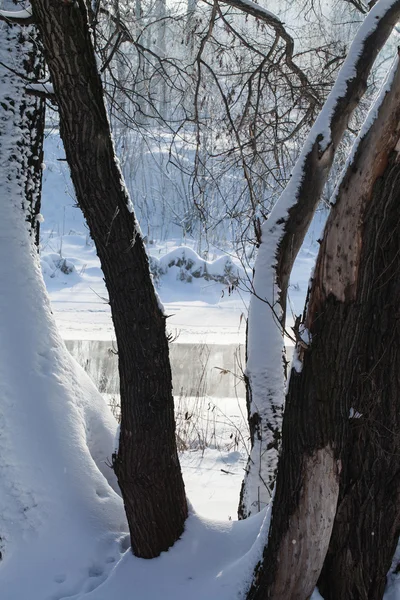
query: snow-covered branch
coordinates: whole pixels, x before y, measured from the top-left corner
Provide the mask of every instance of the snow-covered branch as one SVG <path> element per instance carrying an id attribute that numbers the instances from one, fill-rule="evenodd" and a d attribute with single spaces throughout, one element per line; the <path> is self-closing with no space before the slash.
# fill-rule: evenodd
<path id="1" fill-rule="evenodd" d="M 25 90 L 26 94 L 37 97 L 47 99 L 51 101 L 55 102 L 54 89 L 52 84 L 46 83 L 39 83 L 35 84 L 31 84 L 27 86 Z"/>
<path id="2" fill-rule="evenodd" d="M 354 40 L 334 86 L 322 110 L 310 132 L 287 186 L 262 228 L 262 238 L 256 262 L 253 286 L 255 292 L 251 300 L 248 325 L 248 358 L 246 371 L 249 382 L 249 420 L 253 430 L 254 443 L 242 495 L 243 514 L 252 512 L 251 508 L 258 496 L 262 495 L 265 503 L 268 499 L 268 493 L 262 491 L 264 487 L 259 481 L 273 481 L 280 439 L 280 430 L 285 390 L 285 376 L 282 355 L 284 351 L 282 328 L 277 327 L 274 314 L 278 314 L 283 324 L 285 320 L 287 290 L 292 267 L 319 202 L 332 165 L 336 150 L 342 138 L 352 114 L 365 92 L 368 77 L 377 56 L 400 17 L 400 0 L 380 0 L 367 15 Z"/>
<path id="3" fill-rule="evenodd" d="M 25 9 L 18 11 L 10 11 L 0 10 L 0 21 L 4 21 L 13 24 L 18 24 L 23 26 L 33 24 L 35 21 L 31 11 Z"/>

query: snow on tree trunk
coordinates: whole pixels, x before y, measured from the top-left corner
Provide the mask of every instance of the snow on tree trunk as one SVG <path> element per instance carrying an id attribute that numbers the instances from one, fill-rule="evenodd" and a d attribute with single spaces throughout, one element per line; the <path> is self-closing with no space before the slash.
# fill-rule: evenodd
<path id="1" fill-rule="evenodd" d="M 37 248 L 39 248 L 40 236 L 40 210 L 42 185 L 43 151 L 45 120 L 45 100 L 31 95 L 25 96 L 25 103 L 22 109 L 29 124 L 29 137 L 26 141 L 31 151 L 25 154 L 27 162 L 24 166 L 24 170 L 29 174 L 26 178 L 25 195 L 27 206 L 27 220 L 30 224 Z M 31 51 L 27 53 L 24 68 L 29 77 L 35 80 L 44 80 L 44 59 L 40 49 L 37 30 L 34 26 L 29 26 L 19 35 L 28 36 L 31 44 Z"/>
<path id="2" fill-rule="evenodd" d="M 394 150 L 399 141 L 400 103 L 400 70 L 397 62 L 363 129 L 361 141 L 342 182 L 337 203 L 332 209 L 326 227 L 318 258 L 303 330 L 303 344 L 298 344 L 288 390 L 283 426 L 283 442 L 268 542 L 249 597 L 254 600 L 263 598 L 305 600 L 310 597 L 322 568 L 329 544 L 331 549 L 323 580 L 328 599 L 343 600 L 350 598 L 382 599 L 386 576 L 396 545 L 400 522 L 400 484 L 395 482 L 400 469 L 400 448 L 398 436 L 400 413 L 396 400 L 399 392 L 399 354 L 395 340 L 399 334 L 397 308 L 399 301 L 399 197 L 397 185 L 400 170 Z M 380 177 L 382 182 L 372 191 Z M 334 520 L 335 530 L 330 543 Z"/>
<path id="3" fill-rule="evenodd" d="M 108 292 L 118 349 L 121 401 L 121 430 L 118 450 L 113 457 L 113 464 L 123 496 L 130 529 L 133 553 L 143 558 L 155 557 L 173 545 L 183 532 L 188 510 L 176 445 L 173 395 L 168 345 L 165 330 L 165 316 L 153 286 L 143 241 L 115 154 L 103 98 L 103 92 L 88 24 L 85 0 L 60 3 L 56 0 L 33 0 L 32 5 L 42 37 L 60 115 L 60 130 L 78 202 L 84 213 L 100 259 Z"/>
<path id="4" fill-rule="evenodd" d="M 393 0 L 380 0 L 367 15 L 356 36 L 334 86 L 308 137 L 291 177 L 290 181 L 262 228 L 262 238 L 256 261 L 253 283 L 253 292 L 249 310 L 247 347 L 248 413 L 252 444 L 239 504 L 239 518 L 244 518 L 261 509 L 269 502 L 276 475 L 281 436 L 281 428 L 285 389 L 285 373 L 283 331 L 286 313 L 286 300 L 288 284 L 291 270 L 321 196 L 324 185 L 327 180 L 334 156 L 352 113 L 365 92 L 367 78 L 378 52 L 388 38 L 400 15 L 400 2 Z"/>
<path id="5" fill-rule="evenodd" d="M 21 28 L 17 25 L 3 22 L 1 28 L 3 37 L 2 60 L 4 66 L 1 72 L 2 109 L 11 110 L 16 101 L 15 96 L 9 96 L 10 86 L 19 86 L 21 100 L 18 104 L 19 117 L 24 127 L 24 137 L 20 139 L 19 146 L 21 161 L 18 178 L 24 182 L 24 203 L 23 208 L 37 247 L 39 246 L 40 208 L 42 177 L 44 126 L 44 100 L 24 93 L 24 87 L 29 85 L 29 81 L 35 82 L 44 77 L 44 60 L 38 48 L 37 32 L 35 27 L 31 25 Z M 10 69 L 15 69 L 17 63 L 22 68 L 22 72 L 26 74 L 26 81 L 17 81 L 17 77 Z M 15 4 L 12 0 L 8 0 L 0 5 L 0 9 L 7 10 L 15 9 Z"/>
<path id="6" fill-rule="evenodd" d="M 36 183 L 30 167 L 37 151 L 35 144 L 31 145 L 31 118 L 36 116 L 28 108 L 33 98 L 25 96 L 25 81 L 0 64 L 0 162 L 2 169 L 0 184 L 0 282 L 0 538 L 2 594 L 9 598 L 26 598 L 28 586 L 32 583 L 32 598 L 54 598 L 83 592 L 92 567 L 105 550 L 118 559 L 120 539 L 127 527 L 121 498 L 112 489 L 101 471 L 107 476 L 117 490 L 114 472 L 105 464 L 113 451 L 116 423 L 105 403 L 83 371 L 70 356 L 56 329 L 40 269 L 39 259 L 27 217 L 31 196 L 26 193 Z M 0 24 L 0 62 L 23 74 L 30 62 L 34 50 L 30 29 L 4 23 Z M 67 565 L 70 576 L 65 591 L 61 581 Z M 112 565 L 100 564 L 106 575 Z"/>

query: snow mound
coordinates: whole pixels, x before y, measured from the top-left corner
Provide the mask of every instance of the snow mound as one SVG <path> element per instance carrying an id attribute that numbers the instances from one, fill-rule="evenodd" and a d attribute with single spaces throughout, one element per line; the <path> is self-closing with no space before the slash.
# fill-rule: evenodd
<path id="1" fill-rule="evenodd" d="M 41 274 L 38 257 L 26 227 L 18 190 L 10 183 L 6 202 L 0 203 L 0 237 L 4 259 L 0 263 L 0 431 L 0 579 L 1 597 L 5 600 L 58 600 L 99 585 L 120 556 L 120 540 L 126 537 L 127 529 L 123 507 L 115 477 L 107 462 L 113 451 L 116 423 L 103 399 L 90 380 L 68 353 L 55 325 Z"/>
<path id="2" fill-rule="evenodd" d="M 69 260 L 55 253 L 43 254 L 41 262 L 42 271 L 44 276 L 52 278 L 56 277 L 59 271 L 65 275 L 71 274 L 75 272 L 75 267 L 73 263 Z"/>
<path id="3" fill-rule="evenodd" d="M 243 597 L 251 583 L 254 567 L 261 558 L 269 527 L 270 514 L 269 510 L 265 510 L 246 521 L 233 521 L 221 522 L 208 520 L 193 513 L 189 516 L 183 536 L 167 553 L 163 553 L 159 558 L 148 561 L 135 558 L 129 551 L 125 554 L 105 583 L 93 593 L 87 596 L 87 600 L 108 600 L 125 597 L 129 590 L 135 590 L 134 598 L 138 600 L 157 600 L 161 598 L 169 600 L 230 600 Z"/>
<path id="4" fill-rule="evenodd" d="M 237 284 L 239 280 L 244 277 L 244 272 L 242 268 L 234 264 L 229 255 L 222 256 L 211 262 L 209 262 L 202 258 L 191 248 L 187 246 L 181 246 L 169 252 L 160 258 L 153 256 L 149 256 L 150 268 L 156 284 L 160 284 L 162 277 L 168 275 L 175 275 L 175 279 L 184 282 L 190 283 L 195 279 L 203 279 L 207 281 L 214 281 L 228 285 Z"/>

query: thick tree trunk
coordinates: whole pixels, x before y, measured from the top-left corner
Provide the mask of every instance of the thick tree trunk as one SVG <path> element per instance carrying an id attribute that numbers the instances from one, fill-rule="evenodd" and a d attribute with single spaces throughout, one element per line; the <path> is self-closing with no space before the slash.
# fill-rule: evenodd
<path id="1" fill-rule="evenodd" d="M 378 53 L 390 34 L 400 15 L 400 1 L 381 0 L 367 16 L 355 39 L 335 85 L 310 133 L 288 185 L 262 228 L 262 239 L 256 262 L 252 297 L 249 312 L 247 373 L 249 389 L 249 421 L 254 443 L 248 463 L 239 506 L 239 519 L 248 516 L 267 503 L 275 480 L 281 434 L 281 427 L 285 385 L 285 369 L 283 339 L 283 326 L 285 322 L 287 289 L 292 268 L 319 201 L 330 171 L 336 151 L 352 114 L 366 90 L 367 78 Z M 256 5 L 251 7 L 251 14 L 262 12 Z M 240 2 L 230 0 L 230 4 L 240 7 Z"/>
<path id="2" fill-rule="evenodd" d="M 344 369 L 345 389 L 342 398 L 335 394 L 332 400 L 342 407 L 340 417 L 346 421 L 346 436 L 343 440 L 339 501 L 331 540 L 320 583 L 326 600 L 373 600 L 382 598 L 389 569 L 400 531 L 400 407 L 398 400 L 400 389 L 400 356 L 399 345 L 400 325 L 398 308 L 400 301 L 400 166 L 398 158 L 400 131 L 400 75 L 398 66 L 391 89 L 384 102 L 378 118 L 366 137 L 361 142 L 354 160 L 340 189 L 340 203 L 323 247 L 326 258 L 320 261 L 316 277 L 324 281 L 325 291 L 331 288 L 339 301 L 342 312 L 337 322 L 348 340 Z M 347 286 L 345 296 L 336 294 L 335 283 L 339 277 Z M 334 235 L 340 221 L 342 230 L 340 237 Z M 320 303 L 321 294 L 314 294 L 314 304 Z M 361 199 L 356 206 L 353 197 Z M 348 210 L 354 210 L 350 219 Z M 317 309 L 310 305 L 311 312 Z"/>
<path id="3" fill-rule="evenodd" d="M 361 140 L 341 185 L 338 198 L 328 220 L 315 271 L 304 328 L 303 343 L 297 348 L 298 356 L 291 374 L 283 426 L 283 448 L 280 462 L 268 546 L 248 598 L 305 600 L 311 595 L 327 553 L 334 520 L 335 526 L 322 582 L 329 600 L 382 598 L 385 580 L 399 532 L 400 466 L 400 410 L 397 406 L 400 360 L 396 339 L 399 334 L 398 304 L 400 300 L 399 194 L 397 186 L 400 170 L 394 150 L 398 144 L 400 115 L 400 70 L 397 66 L 378 102 L 380 107 L 376 119 Z"/>
<path id="4" fill-rule="evenodd" d="M 347 364 L 343 364 L 345 383 L 341 398 L 335 393 L 332 399 L 341 409 L 337 419 L 348 419 L 344 441 L 339 499 L 332 535 L 320 583 L 320 588 L 325 600 L 380 600 L 383 596 L 386 580 L 400 532 L 400 405 L 398 401 L 400 390 L 400 320 L 399 316 L 400 296 L 400 168 L 397 152 L 392 154 L 387 167 L 374 189 L 373 201 L 363 216 L 362 245 L 362 256 L 357 275 L 357 293 L 355 301 L 343 311 L 343 303 L 338 304 L 339 318 L 334 315 L 338 328 L 346 338 Z"/>
<path id="5" fill-rule="evenodd" d="M 153 287 L 143 242 L 115 155 L 104 104 L 102 88 L 88 26 L 85 1 L 34 0 L 32 4 L 40 31 L 60 113 L 60 129 L 78 202 L 87 220 L 101 263 L 108 291 L 118 347 L 122 418 L 119 448 L 114 458 L 114 467 L 121 488 L 130 529 L 132 549 L 137 556 L 150 558 L 169 548 L 182 534 L 187 513 L 187 505 L 176 447 L 174 413 L 168 346 L 165 331 L 165 317 Z"/>

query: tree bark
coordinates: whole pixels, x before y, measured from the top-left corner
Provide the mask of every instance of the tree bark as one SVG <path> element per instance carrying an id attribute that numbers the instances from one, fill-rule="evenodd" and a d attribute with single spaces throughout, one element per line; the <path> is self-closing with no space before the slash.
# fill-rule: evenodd
<path id="1" fill-rule="evenodd" d="M 176 448 L 174 410 L 167 338 L 165 332 L 165 317 L 153 287 L 142 237 L 116 159 L 105 109 L 101 82 L 88 26 L 86 7 L 84 1 L 33 0 L 32 6 L 40 31 L 60 113 L 60 130 L 78 202 L 84 213 L 101 262 L 107 288 L 118 348 L 122 419 L 118 453 L 112 459 L 121 489 L 130 529 L 132 550 L 138 557 L 153 558 L 169 548 L 182 534 L 187 513 L 186 497 Z"/>
<path id="2" fill-rule="evenodd" d="M 39 43 L 37 30 L 35 26 L 26 22 L 22 26 L 17 22 L 11 22 L 5 19 L 0 25 L 2 38 L 0 79 L 2 90 L 1 107 L 14 122 L 15 130 L 12 135 L 15 139 L 14 147 L 10 152 L 10 160 L 16 161 L 14 167 L 19 164 L 19 170 L 15 183 L 22 186 L 22 207 L 30 233 L 33 237 L 37 250 L 39 250 L 39 235 L 40 221 L 38 217 L 40 212 L 43 162 L 43 151 L 45 116 L 45 105 L 44 100 L 27 94 L 25 89 L 31 80 L 32 84 L 44 76 L 44 60 Z M 2 10 L 12 10 L 16 8 L 16 4 L 10 0 L 3 3 Z"/>
<path id="3" fill-rule="evenodd" d="M 39 216 L 41 207 L 42 179 L 44 156 L 44 151 L 43 147 L 44 141 L 45 117 L 45 99 L 37 97 L 25 95 L 25 99 L 23 111 L 28 118 L 29 126 L 29 136 L 28 143 L 30 150 L 26 155 L 25 171 L 29 174 L 25 182 L 25 196 L 27 204 L 27 218 L 38 252 L 40 243 L 40 221 Z M 25 28 L 21 35 L 29 37 L 31 48 L 27 55 L 23 66 L 28 77 L 34 81 L 43 80 L 44 76 L 44 59 L 36 27 L 32 25 Z"/>
<path id="4" fill-rule="evenodd" d="M 345 371 L 341 398 L 335 393 L 331 399 L 342 409 L 337 419 L 347 419 L 349 423 L 340 427 L 345 432 L 341 457 L 343 471 L 341 475 L 339 500 L 327 556 L 319 585 L 325 600 L 381 600 L 385 589 L 386 579 L 397 544 L 400 530 L 400 408 L 398 400 L 400 389 L 400 350 L 398 341 L 400 334 L 399 306 L 400 302 L 400 191 L 400 167 L 396 151 L 391 156 L 382 178 L 376 182 L 372 203 L 363 216 L 362 245 L 362 256 L 357 275 L 357 295 L 350 307 L 347 302 L 337 304 L 342 309 L 338 318 L 333 315 L 343 336 L 348 338 L 348 344 L 339 352 L 348 352 L 342 367 Z"/>
<path id="5" fill-rule="evenodd" d="M 377 118 L 359 142 L 355 155 L 341 184 L 337 201 L 333 207 L 327 223 L 317 262 L 304 324 L 304 338 L 311 341 L 297 345 L 298 359 L 291 374 L 283 426 L 283 442 L 268 544 L 249 596 L 252 600 L 264 598 L 302 600 L 310 598 L 330 544 L 321 584 L 328 600 L 381 599 L 399 531 L 400 469 L 400 409 L 398 405 L 400 356 L 396 343 L 399 330 L 398 306 L 400 299 L 399 193 L 400 169 L 395 151 L 400 135 L 400 70 L 397 64 L 385 94 L 380 96 Z"/>
<path id="6" fill-rule="evenodd" d="M 318 304 L 328 291 L 335 296 L 346 313 L 337 323 L 349 340 L 343 364 L 345 383 L 343 396 L 334 395 L 333 401 L 342 406 L 340 417 L 345 420 L 341 459 L 343 467 L 340 483 L 339 501 L 329 548 L 320 582 L 321 589 L 326 600 L 359 599 L 381 599 L 400 530 L 400 407 L 397 401 L 400 389 L 400 357 L 398 343 L 400 328 L 398 308 L 400 299 L 400 203 L 400 166 L 398 158 L 400 131 L 400 75 L 398 66 L 392 86 L 383 103 L 378 118 L 359 146 L 356 156 L 341 185 L 338 205 L 321 249 L 326 258 L 319 261 L 315 277 L 324 283 L 315 294 L 310 311 L 319 311 Z M 340 236 L 335 235 L 339 224 L 342 230 Z M 336 290 L 340 278 L 342 292 Z M 354 197 L 359 199 L 358 206 L 354 202 Z"/>
<path id="7" fill-rule="evenodd" d="M 285 321 L 287 291 L 291 270 L 319 202 L 332 165 L 336 150 L 342 138 L 352 114 L 366 90 L 367 79 L 377 55 L 389 36 L 400 15 L 400 1 L 391 3 L 379 2 L 367 16 L 354 42 L 331 95 L 312 129 L 287 187 L 262 228 L 262 238 L 256 262 L 252 296 L 250 306 L 247 346 L 248 358 L 246 372 L 248 380 L 248 410 L 251 435 L 254 441 L 243 484 L 239 509 L 239 519 L 248 516 L 267 503 L 275 481 L 280 443 L 285 384 L 285 371 L 283 331 Z M 263 501 L 258 502 L 257 494 Z"/>

